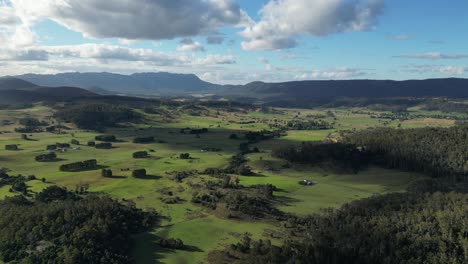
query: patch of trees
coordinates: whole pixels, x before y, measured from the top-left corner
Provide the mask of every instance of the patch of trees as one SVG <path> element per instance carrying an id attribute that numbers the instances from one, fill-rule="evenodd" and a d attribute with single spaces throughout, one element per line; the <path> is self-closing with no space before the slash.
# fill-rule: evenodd
<path id="1" fill-rule="evenodd" d="M 18 145 L 14 144 L 10 144 L 12 145 L 5 145 L 5 150 L 7 150 L 14 151 L 19 150 Z"/>
<path id="2" fill-rule="evenodd" d="M 39 133 L 44 131 L 43 129 L 39 127 L 34 127 L 28 126 L 26 127 L 20 127 L 13 129 L 18 133 Z"/>
<path id="3" fill-rule="evenodd" d="M 208 129 L 206 128 L 197 129 L 189 128 L 184 128 L 180 130 L 180 133 L 183 134 L 201 134 L 208 133 Z"/>
<path id="4" fill-rule="evenodd" d="M 352 170 L 355 173 L 369 162 L 369 155 L 352 144 L 334 143 L 310 142 L 305 142 L 299 145 L 288 145 L 277 148 L 273 150 L 272 155 L 276 157 L 284 159 L 290 162 L 324 166 L 329 166 L 336 169 Z"/>
<path id="5" fill-rule="evenodd" d="M 281 135 L 280 131 L 273 131 L 261 130 L 263 131 L 253 132 L 255 131 L 250 131 L 245 134 L 245 139 L 246 139 L 251 143 L 259 142 L 259 141 L 272 139 L 276 137 L 280 137 Z"/>
<path id="6" fill-rule="evenodd" d="M 295 121 L 290 121 L 286 123 L 286 128 L 292 130 L 319 130 L 332 129 L 333 125 L 328 122 L 323 120 L 319 120 L 301 121 L 293 120 Z"/>
<path id="7" fill-rule="evenodd" d="M 179 156 L 180 159 L 190 159 L 190 154 L 188 153 L 181 153 Z"/>
<path id="8" fill-rule="evenodd" d="M 133 143 L 149 143 L 154 142 L 155 138 L 152 136 L 148 136 L 150 137 L 137 137 L 133 139 Z"/>
<path id="9" fill-rule="evenodd" d="M 146 169 L 136 169 L 138 170 L 133 170 L 132 173 L 132 177 L 139 178 L 143 178 L 147 176 L 147 172 Z"/>
<path id="10" fill-rule="evenodd" d="M 23 194 L 27 194 L 27 188 L 26 181 L 30 179 L 32 180 L 34 176 L 31 176 L 27 178 L 23 176 L 20 175 L 16 176 L 10 176 L 7 169 L 3 168 L 0 167 L 0 187 L 6 186 L 7 185 L 11 185 L 10 191 L 15 191 Z"/>
<path id="11" fill-rule="evenodd" d="M 89 160 L 87 160 L 85 161 L 72 163 L 68 164 L 64 164 L 59 167 L 60 171 L 76 171 L 92 169 L 96 167 L 97 167 L 97 160 L 93 159 Z"/>
<path id="12" fill-rule="evenodd" d="M 133 158 L 139 159 L 142 158 L 147 158 L 149 155 L 147 151 L 137 151 L 139 152 L 135 152 L 132 154 Z"/>
<path id="13" fill-rule="evenodd" d="M 427 102 L 426 103 L 423 109 L 425 110 L 432 111 L 439 111 L 449 113 L 459 113 L 468 114 L 468 104 L 461 103 L 451 102 L 445 99 L 434 99 Z"/>
<path id="14" fill-rule="evenodd" d="M 96 137 L 95 135 L 95 140 L 98 141 L 110 142 L 114 142 L 118 140 L 117 139 L 115 135 L 97 135 Z"/>
<path id="15" fill-rule="evenodd" d="M 12 197 L 0 202 L 0 260 L 7 263 L 128 263 L 132 262 L 129 240 L 131 235 L 148 230 L 156 224 L 158 217 L 157 213 L 144 212 L 131 203 L 122 204 L 108 197 L 90 196 L 79 198 L 56 187 L 49 187 L 38 195 L 35 201 L 30 201 L 21 196 Z"/>
<path id="16" fill-rule="evenodd" d="M 175 249 L 183 249 L 186 247 L 181 239 L 175 239 L 171 238 L 167 239 L 161 238 L 158 243 L 160 247 L 164 248 Z"/>
<path id="17" fill-rule="evenodd" d="M 42 154 L 35 157 L 35 160 L 38 162 L 46 162 L 55 161 L 57 159 L 57 155 L 54 153 L 51 153 L 47 154 Z"/>
<path id="18" fill-rule="evenodd" d="M 293 145 L 285 146 L 275 149 L 272 154 L 277 157 L 293 162 L 308 164 L 320 164 L 326 162 L 332 162 L 339 167 L 351 169 L 355 172 L 369 163 L 390 168 L 419 172 L 438 177 L 450 177 L 454 179 L 468 176 L 468 125 L 447 128 L 428 128 L 406 129 L 379 128 L 355 132 L 345 135 L 340 143 L 326 143 L 308 142 L 297 146 Z"/>
<path id="19" fill-rule="evenodd" d="M 118 105 L 101 103 L 84 103 L 82 104 L 67 106 L 60 109 L 55 113 L 55 117 L 66 122 L 71 122 L 77 125 L 78 127 L 86 129 L 92 129 L 99 130 L 108 127 L 115 127 L 117 123 L 128 122 L 136 122 L 140 120 L 141 116 L 130 108 Z"/>
<path id="20" fill-rule="evenodd" d="M 373 197 L 353 202 L 344 206 L 338 210 L 330 209 L 321 214 L 317 214 L 306 217 L 290 217 L 284 224 L 291 235 L 282 246 L 273 246 L 270 241 L 253 241 L 250 237 L 244 238 L 237 244 L 232 246 L 223 259 L 235 263 L 279 263 L 331 264 L 338 263 L 360 264 L 383 263 L 427 263 L 431 264 L 444 263 L 462 264 L 468 261 L 466 254 L 466 234 L 468 230 L 465 224 L 468 199 L 468 194 L 451 192 L 447 193 L 436 192 L 423 194 L 411 193 L 397 193 Z"/>
<path id="21" fill-rule="evenodd" d="M 72 139 L 71 142 L 71 144 L 76 145 L 80 145 L 80 142 L 78 140 L 74 139 Z"/>
<path id="22" fill-rule="evenodd" d="M 251 169 L 251 168 L 246 165 L 247 160 L 241 153 L 231 157 L 231 160 L 227 168 L 224 169 L 224 173 L 232 174 L 236 174 L 244 176 L 249 176 L 254 175 L 254 174 Z"/>
<path id="23" fill-rule="evenodd" d="M 348 135 L 344 137 L 344 143 L 353 145 L 361 148 L 370 157 L 372 162 L 381 166 L 425 173 L 437 177 L 453 177 L 457 176 L 464 177 L 468 177 L 468 125 L 447 128 L 431 128 L 403 129 L 380 128 L 356 132 Z"/>
<path id="24" fill-rule="evenodd" d="M 22 118 L 19 120 L 19 124 L 24 126 L 27 127 L 31 127 L 48 126 L 49 124 L 47 122 L 38 120 L 39 119 L 33 118 Z"/>
<path id="25" fill-rule="evenodd" d="M 101 176 L 104 177 L 112 177 L 113 175 L 113 173 L 111 169 L 102 169 L 101 172 Z"/>

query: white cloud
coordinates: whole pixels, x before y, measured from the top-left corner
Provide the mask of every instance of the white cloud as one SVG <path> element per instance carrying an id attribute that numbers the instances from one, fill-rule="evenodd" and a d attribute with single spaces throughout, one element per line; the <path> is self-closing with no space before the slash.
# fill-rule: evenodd
<path id="1" fill-rule="evenodd" d="M 202 44 L 198 42 L 194 42 L 193 40 L 189 38 L 185 38 L 180 41 L 180 45 L 177 47 L 177 51 L 184 52 L 204 52 L 205 50 Z"/>
<path id="2" fill-rule="evenodd" d="M 427 53 L 415 54 L 411 54 L 395 56 L 395 57 L 400 58 L 422 59 L 430 59 L 434 60 L 441 59 L 459 59 L 468 58 L 468 54 L 446 54 L 438 52 L 429 52 Z"/>
<path id="3" fill-rule="evenodd" d="M 2 6 L 1 2 L 0 4 L 0 27 L 3 26 L 13 26 L 19 24 L 19 19 L 14 13 L 14 9 L 10 7 L 6 6 Z"/>
<path id="4" fill-rule="evenodd" d="M 299 34 L 307 34 L 317 36 L 324 36 L 335 33 L 344 32 L 352 32 L 369 30 L 376 24 L 376 20 L 383 7 L 383 0 L 271 0 L 259 11 L 260 21 L 242 31 L 241 35 L 248 39 L 241 44 L 244 50 L 274 50 L 291 48 L 296 46 L 295 36 Z"/>
<path id="5" fill-rule="evenodd" d="M 110 3 L 102 0 L 11 0 L 18 14 L 28 26 L 42 19 L 51 19 L 68 28 L 81 33 L 88 37 L 100 38 L 143 39 L 157 40 L 209 34 L 224 26 L 231 26 L 246 25 L 251 20 L 234 0 L 114 0 Z"/>
<path id="6" fill-rule="evenodd" d="M 340 67 L 342 68 L 337 68 L 326 70 L 316 70 L 309 72 L 305 72 L 296 76 L 296 79 L 300 79 L 304 80 L 309 79 L 344 79 L 355 78 L 361 76 L 367 75 L 370 73 L 368 73 L 363 69 L 354 68 L 350 68 Z"/>
<path id="7" fill-rule="evenodd" d="M 402 67 L 402 71 L 407 72 L 419 74 L 426 74 L 424 75 L 430 74 L 433 76 L 437 76 L 441 74 L 443 75 L 452 76 L 459 76 L 464 75 L 467 71 L 468 73 L 468 68 L 460 66 L 446 65 L 440 65 L 425 64 L 421 65 L 406 65 Z"/>

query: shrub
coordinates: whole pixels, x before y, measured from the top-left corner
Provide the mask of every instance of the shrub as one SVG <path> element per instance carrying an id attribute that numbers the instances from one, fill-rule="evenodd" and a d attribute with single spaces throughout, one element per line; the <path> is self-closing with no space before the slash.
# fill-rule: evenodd
<path id="1" fill-rule="evenodd" d="M 36 156 L 35 159 L 38 162 L 46 162 L 56 160 L 57 156 L 55 153 L 50 153 L 48 154 L 44 154 Z"/>
<path id="2" fill-rule="evenodd" d="M 115 135 L 97 135 L 99 136 L 95 136 L 95 140 L 99 141 L 110 142 L 115 142 L 117 140 Z"/>
<path id="3" fill-rule="evenodd" d="M 148 157 L 148 152 L 146 151 L 139 151 L 132 154 L 133 158 L 144 158 Z"/>
<path id="4" fill-rule="evenodd" d="M 132 177 L 138 178 L 143 177 L 145 177 L 147 172 L 146 171 L 145 169 L 136 169 L 138 170 L 134 170 L 132 173 Z"/>
<path id="5" fill-rule="evenodd" d="M 81 162 L 77 162 L 68 164 L 64 164 L 60 166 L 60 171 L 79 171 L 79 170 L 95 168 L 97 165 L 97 160 L 93 159 L 92 160 L 88 160 Z"/>

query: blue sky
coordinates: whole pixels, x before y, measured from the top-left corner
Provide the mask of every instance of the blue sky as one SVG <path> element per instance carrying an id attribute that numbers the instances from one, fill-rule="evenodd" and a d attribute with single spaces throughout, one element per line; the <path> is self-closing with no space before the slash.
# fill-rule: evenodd
<path id="1" fill-rule="evenodd" d="M 468 77 L 468 1 L 460 0 L 443 1 L 427 0 L 276 0 L 272 1 L 262 0 L 114 0 L 110 1 L 90 0 L 0 0 L 0 76 L 27 73 L 52 73 L 74 71 L 105 71 L 129 74 L 134 72 L 161 71 L 184 73 L 194 73 L 204 80 L 219 83 L 245 83 L 259 80 L 272 82 L 309 79 L 412 79 L 458 77 Z"/>

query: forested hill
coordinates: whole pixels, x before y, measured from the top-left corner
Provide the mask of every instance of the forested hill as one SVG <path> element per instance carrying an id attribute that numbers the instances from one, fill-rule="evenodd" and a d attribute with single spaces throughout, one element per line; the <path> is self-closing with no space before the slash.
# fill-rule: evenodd
<path id="1" fill-rule="evenodd" d="M 341 97 L 381 98 L 386 97 L 441 97 L 468 98 L 468 79 L 459 79 L 455 78 L 399 81 L 385 80 L 321 80 L 274 83 L 254 82 L 244 85 L 219 85 L 204 81 L 193 74 L 180 74 L 159 72 L 137 73 L 130 75 L 125 75 L 110 73 L 94 73 L 65 73 L 50 75 L 27 74 L 15 77 L 41 86 L 48 86 L 52 87 L 63 86 L 79 87 L 93 91 L 103 91 L 118 94 L 153 96 L 176 96 L 196 94 L 215 94 L 219 96 L 247 97 L 265 99 L 270 101 L 287 100 L 300 100 L 323 99 Z"/>
<path id="2" fill-rule="evenodd" d="M 288 99 L 298 99 L 302 100 L 311 99 L 320 99 L 338 97 L 365 97 L 369 98 L 390 97 L 441 97 L 468 98 L 468 79 L 447 78 L 449 79 L 442 79 L 412 80 L 402 81 L 380 80 L 358 80 L 314 81 L 302 81 L 278 83 L 270 83 L 256 82 L 250 83 L 244 86 L 231 86 L 230 93 L 236 93 L 236 89 L 244 90 L 246 94 L 250 94 L 256 97 L 281 100 Z"/>

